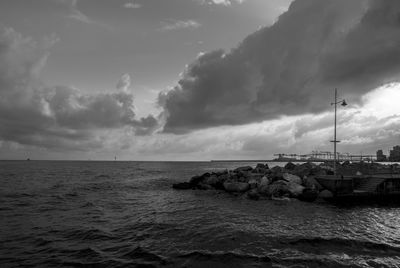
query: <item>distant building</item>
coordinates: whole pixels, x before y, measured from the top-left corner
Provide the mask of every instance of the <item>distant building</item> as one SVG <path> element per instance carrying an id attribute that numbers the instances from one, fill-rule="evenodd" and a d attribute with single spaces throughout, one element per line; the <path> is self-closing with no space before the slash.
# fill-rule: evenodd
<path id="1" fill-rule="evenodd" d="M 377 158 L 378 163 L 379 162 L 383 162 L 387 161 L 387 159 L 386 155 L 384 155 L 382 150 L 378 150 L 376 154 Z"/>
<path id="2" fill-rule="evenodd" d="M 396 145 L 398 146 L 394 146 L 392 150 L 390 150 L 389 161 L 394 162 L 400 162 L 400 146 Z"/>

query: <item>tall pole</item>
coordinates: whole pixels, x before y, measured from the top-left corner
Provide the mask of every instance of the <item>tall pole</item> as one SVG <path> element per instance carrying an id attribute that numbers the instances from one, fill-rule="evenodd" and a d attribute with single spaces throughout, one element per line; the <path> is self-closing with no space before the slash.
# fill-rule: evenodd
<path id="1" fill-rule="evenodd" d="M 336 135 L 337 115 L 337 90 L 335 87 L 335 96 L 334 107 L 335 111 L 334 118 L 334 142 L 333 140 L 334 146 L 334 167 L 333 165 L 334 173 L 335 178 L 337 174 L 336 167 L 336 146 L 337 142 Z"/>

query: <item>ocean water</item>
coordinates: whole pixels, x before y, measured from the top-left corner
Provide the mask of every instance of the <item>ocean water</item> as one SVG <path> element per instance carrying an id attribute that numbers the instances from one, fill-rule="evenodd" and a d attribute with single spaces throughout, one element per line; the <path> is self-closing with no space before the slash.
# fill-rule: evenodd
<path id="1" fill-rule="evenodd" d="M 243 165 L 257 163 L 185 162 L 128 162 L 0 161 L 0 267 L 75 267 L 79 266 L 108 267 L 271 267 L 367 267 L 400 267 L 400 207 L 361 206 L 341 208 L 325 203 L 304 203 L 296 200 L 286 201 L 253 201 L 241 196 L 233 196 L 219 191 L 176 191 L 171 188 L 172 183 L 187 181 L 194 175 L 216 170 L 229 169 Z"/>

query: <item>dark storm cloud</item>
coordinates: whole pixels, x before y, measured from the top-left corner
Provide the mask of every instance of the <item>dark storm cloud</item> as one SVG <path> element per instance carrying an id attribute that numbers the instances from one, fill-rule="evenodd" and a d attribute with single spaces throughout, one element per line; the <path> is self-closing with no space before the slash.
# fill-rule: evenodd
<path id="1" fill-rule="evenodd" d="M 393 80 L 397 80 L 400 72 L 400 1 L 390 0 L 376 0 L 371 2 L 368 12 L 364 15 L 360 22 L 349 34 L 345 36 L 342 42 L 337 44 L 334 50 L 327 54 L 322 63 L 322 77 L 325 81 L 330 82 L 340 81 L 351 85 L 355 92 L 360 93 L 364 93 L 366 89 L 379 86 L 383 82 L 388 82 Z"/>
<path id="2" fill-rule="evenodd" d="M 58 125 L 75 129 L 96 128 L 114 128 L 126 125 L 133 125 L 135 114 L 133 110 L 133 95 L 125 92 L 89 95 L 81 94 L 78 90 L 67 87 L 58 86 L 45 93 L 45 101 L 49 104 L 49 108 Z"/>
<path id="3" fill-rule="evenodd" d="M 48 48 L 54 43 L 52 39 L 36 42 L 17 33 L 9 28 L 1 28 L 0 34 L 0 140 L 11 141 L 22 144 L 35 145 L 50 148 L 70 148 L 80 149 L 99 148 L 102 142 L 95 139 L 95 130 L 113 130 L 127 127 L 140 135 L 147 134 L 154 130 L 158 121 L 150 115 L 145 118 L 138 119 L 135 115 L 133 94 L 129 91 L 130 77 L 125 74 L 118 83 L 118 89 L 108 93 L 86 94 L 76 89 L 65 86 L 48 87 L 42 83 L 39 76 L 40 70 L 44 67 L 48 54 Z"/>
<path id="4" fill-rule="evenodd" d="M 159 103 L 163 107 L 166 120 L 164 132 L 182 133 L 197 129 L 221 125 L 229 125 L 242 124 L 274 118 L 284 115 L 294 115 L 308 113 L 317 113 L 330 108 L 329 104 L 333 88 L 337 87 L 354 102 L 360 101 L 361 95 L 383 83 L 397 79 L 400 71 L 400 2 L 395 0 L 357 0 L 353 1 L 341 0 L 297 0 L 292 3 L 288 11 L 282 15 L 274 25 L 262 29 L 247 37 L 238 47 L 227 53 L 221 50 L 213 51 L 200 56 L 186 68 L 177 86 L 173 90 L 159 95 Z"/>
<path id="5" fill-rule="evenodd" d="M 141 118 L 140 120 L 135 120 L 133 123 L 133 124 L 135 128 L 135 134 L 139 136 L 141 136 L 148 135 L 152 133 L 159 127 L 159 123 L 157 119 L 151 115 L 149 115 L 149 116 Z"/>

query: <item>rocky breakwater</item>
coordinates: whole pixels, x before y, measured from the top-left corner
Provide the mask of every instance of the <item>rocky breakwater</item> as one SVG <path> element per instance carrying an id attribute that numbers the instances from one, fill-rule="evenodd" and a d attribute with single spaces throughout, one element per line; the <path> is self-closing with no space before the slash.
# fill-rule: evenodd
<path id="1" fill-rule="evenodd" d="M 188 189 L 213 190 L 221 190 L 238 196 L 244 195 L 253 200 L 266 199 L 283 199 L 296 198 L 303 201 L 313 202 L 321 194 L 327 194 L 314 178 L 317 175 L 329 174 L 332 169 L 328 166 L 318 165 L 311 163 L 306 163 L 298 165 L 292 163 L 288 163 L 283 167 L 276 166 L 271 168 L 266 164 L 259 164 L 255 167 L 247 166 L 240 167 L 233 170 L 228 170 L 209 173 L 205 173 L 201 175 L 192 177 L 188 182 L 173 184 L 173 189 L 184 190 Z"/>

